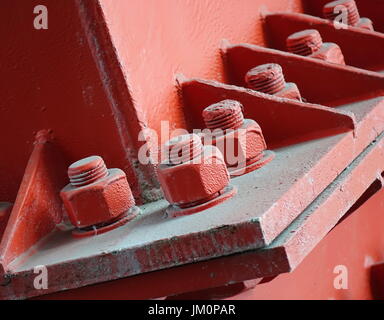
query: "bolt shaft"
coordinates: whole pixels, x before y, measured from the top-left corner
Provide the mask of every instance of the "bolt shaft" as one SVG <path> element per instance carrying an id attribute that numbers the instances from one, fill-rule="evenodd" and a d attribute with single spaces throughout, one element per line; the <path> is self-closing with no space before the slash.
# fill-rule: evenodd
<path id="1" fill-rule="evenodd" d="M 294 33 L 288 37 L 286 43 L 288 51 L 299 55 L 306 56 L 313 54 L 321 48 L 323 44 L 322 38 L 320 34 L 317 30 L 313 29 L 306 30 Z"/>
<path id="2" fill-rule="evenodd" d="M 281 66 L 273 63 L 269 63 L 258 66 L 250 70 L 245 76 L 245 80 L 249 88 L 261 92 L 268 94 L 274 94 L 284 89 L 286 84 L 282 70 Z"/>
<path id="3" fill-rule="evenodd" d="M 332 21 L 338 16 L 342 13 L 338 10 L 338 7 L 344 6 L 347 12 L 348 21 L 347 25 L 355 26 L 359 23 L 360 19 L 360 15 L 355 1 L 353 0 L 338 0 L 326 4 L 323 8 L 323 14 L 325 18 Z"/>
<path id="4" fill-rule="evenodd" d="M 78 161 L 72 164 L 68 169 L 68 174 L 70 181 L 72 185 L 78 187 L 88 185 L 108 175 L 108 171 L 103 159 L 98 156 L 91 156 Z"/>
<path id="5" fill-rule="evenodd" d="M 207 128 L 212 130 L 219 129 L 224 130 L 231 129 L 235 130 L 241 127 L 244 121 L 244 118 L 242 110 L 242 106 L 240 102 L 233 100 L 224 100 L 220 102 L 212 105 L 211 105 L 204 109 L 203 114 L 204 121 Z"/>
<path id="6" fill-rule="evenodd" d="M 168 141 L 165 145 L 165 150 L 167 153 L 167 157 L 170 165 L 174 165 L 187 162 L 201 155 L 203 151 L 203 147 L 201 139 L 198 135 L 194 134 L 190 134 L 186 135 L 181 135 Z"/>

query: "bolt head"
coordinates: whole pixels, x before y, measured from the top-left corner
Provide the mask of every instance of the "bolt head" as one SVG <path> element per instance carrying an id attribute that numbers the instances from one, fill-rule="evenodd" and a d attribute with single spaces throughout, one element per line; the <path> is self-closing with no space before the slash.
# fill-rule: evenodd
<path id="1" fill-rule="evenodd" d="M 333 43 L 324 43 L 323 47 L 319 50 L 313 54 L 309 56 L 309 57 L 322 60 L 329 62 L 338 64 L 345 65 L 344 57 L 340 47 L 337 44 Z"/>
<path id="2" fill-rule="evenodd" d="M 284 88 L 280 91 L 275 94 L 276 97 L 278 97 L 295 100 L 302 101 L 302 98 L 299 90 L 296 84 L 295 83 L 287 82 Z"/>
<path id="3" fill-rule="evenodd" d="M 195 202 L 202 201 L 212 196 L 226 187 L 229 182 L 229 174 L 225 162 L 221 153 L 216 147 L 210 146 L 205 146 L 201 155 L 187 162 L 171 166 L 163 162 L 158 168 L 158 177 L 160 182 L 166 199 L 172 204 L 184 206 Z"/>
<path id="4" fill-rule="evenodd" d="M 60 194 L 69 218 L 72 224 L 78 228 L 83 228 L 103 223 L 106 223 L 113 220 L 134 206 L 135 202 L 125 174 L 121 169 L 108 169 L 108 175 L 86 186 L 76 187 L 70 184 L 63 188 Z"/>
<path id="5" fill-rule="evenodd" d="M 203 138 L 205 144 L 211 144 L 217 147 L 223 155 L 225 161 L 228 167 L 234 167 L 238 165 L 244 164 L 248 161 L 262 155 L 262 153 L 266 148 L 266 144 L 260 127 L 255 120 L 245 119 L 242 126 L 236 130 L 219 131 L 215 130 L 210 133 L 206 133 Z"/>

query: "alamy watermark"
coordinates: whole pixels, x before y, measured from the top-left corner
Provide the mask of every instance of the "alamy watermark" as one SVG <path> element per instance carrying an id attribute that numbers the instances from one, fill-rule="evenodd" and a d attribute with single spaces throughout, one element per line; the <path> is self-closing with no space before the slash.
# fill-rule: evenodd
<path id="1" fill-rule="evenodd" d="M 33 12 L 35 15 L 33 22 L 33 25 L 36 30 L 41 30 L 41 29 L 45 30 L 48 29 L 48 9 L 46 6 L 42 5 L 37 5 L 36 7 L 35 5 Z"/>
<path id="2" fill-rule="evenodd" d="M 46 267 L 47 266 L 41 265 L 34 267 L 34 274 L 37 274 L 37 276 L 35 276 L 33 283 L 34 288 L 37 290 L 47 290 L 48 288 L 48 271 Z"/>
<path id="3" fill-rule="evenodd" d="M 334 267 L 333 273 L 338 275 L 334 278 L 333 284 L 334 288 L 338 290 L 347 290 L 348 288 L 348 268 L 344 265 L 338 265 Z"/>
<path id="4" fill-rule="evenodd" d="M 348 11 L 347 7 L 343 5 L 339 5 L 335 7 L 333 13 L 338 16 L 336 16 L 333 21 L 334 27 L 337 29 L 348 29 L 349 24 Z"/>

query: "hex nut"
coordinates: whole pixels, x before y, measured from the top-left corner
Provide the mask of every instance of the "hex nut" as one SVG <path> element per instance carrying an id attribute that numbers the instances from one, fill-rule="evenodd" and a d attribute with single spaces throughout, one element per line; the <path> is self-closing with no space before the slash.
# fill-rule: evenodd
<path id="1" fill-rule="evenodd" d="M 239 165 L 244 164 L 251 159 L 257 157 L 261 158 L 263 152 L 267 147 L 260 127 L 257 122 L 251 119 L 245 119 L 241 127 L 235 130 L 218 131 L 214 130 L 209 133 L 207 133 L 203 136 L 204 144 L 211 144 L 217 147 L 221 152 L 228 167 L 233 167 Z"/>
<path id="2" fill-rule="evenodd" d="M 71 223 L 78 228 L 83 228 L 109 222 L 114 220 L 135 205 L 135 201 L 133 196 L 125 174 L 121 169 L 108 169 L 108 175 L 90 184 L 84 186 L 76 187 L 70 184 L 63 188 L 60 194 Z"/>
<path id="3" fill-rule="evenodd" d="M 213 146 L 204 146 L 200 155 L 188 161 L 175 165 L 170 165 L 167 163 L 161 163 L 158 168 L 158 177 L 162 187 L 165 198 L 172 204 L 181 207 L 181 208 L 191 206 L 197 203 L 206 201 L 215 196 L 229 184 L 229 174 L 223 157 L 219 149 Z"/>

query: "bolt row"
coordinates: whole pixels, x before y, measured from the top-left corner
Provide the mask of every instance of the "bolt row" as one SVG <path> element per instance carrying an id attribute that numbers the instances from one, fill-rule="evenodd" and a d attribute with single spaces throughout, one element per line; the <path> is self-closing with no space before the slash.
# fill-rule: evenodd
<path id="1" fill-rule="evenodd" d="M 230 185 L 231 178 L 248 173 L 261 167 L 273 159 L 273 153 L 268 151 L 260 126 L 254 120 L 244 118 L 243 107 L 239 101 L 231 100 L 224 100 L 204 108 L 202 115 L 207 131 L 199 135 L 191 134 L 175 137 L 164 144 L 163 149 L 167 155 L 164 162 L 159 165 L 157 173 L 165 198 L 170 204 L 168 214 L 175 216 L 195 213 L 228 199 L 235 193 L 235 188 Z M 91 156 L 78 161 L 68 167 L 69 184 L 60 192 L 70 222 L 75 226 L 74 235 L 80 237 L 94 235 L 106 232 L 131 220 L 137 215 L 138 211 L 125 173 L 119 169 L 108 169 L 100 156 Z M 274 63 L 268 63 L 249 69 L 244 78 L 247 87 L 253 90 L 278 97 L 301 100 L 301 95 L 295 83 L 286 82 L 281 65 Z M 297 32 L 289 36 L 286 41 L 287 50 L 292 53 L 340 64 L 345 64 L 340 47 L 333 43 L 324 43 L 319 32 L 315 28 Z M 368 19 L 360 17 L 355 1 L 351 0 L 338 0 L 326 4 L 323 11 L 325 19 L 334 20 L 341 8 L 346 11 L 349 25 L 373 30 L 372 24 Z"/>
<path id="2" fill-rule="evenodd" d="M 170 140 L 164 144 L 163 149 L 167 154 L 167 158 L 159 165 L 157 173 L 165 198 L 170 204 L 168 212 L 171 216 L 176 216 L 194 213 L 224 201 L 232 196 L 237 191 L 230 184 L 230 178 L 250 172 L 257 169 L 272 160 L 273 156 L 271 152 L 266 156 L 266 144 L 260 126 L 253 120 L 244 118 L 242 104 L 234 100 L 224 100 L 204 108 L 202 113 L 207 129 L 201 135 L 193 134 L 181 135 Z M 107 169 L 103 159 L 99 156 L 92 156 L 80 160 L 70 165 L 68 169 L 69 184 L 63 188 L 60 194 L 70 221 L 75 227 L 72 235 L 82 237 L 104 233 L 133 219 L 137 213 L 134 199 L 125 174 L 121 169 Z M 234 152 L 227 152 L 232 145 Z"/>
<path id="3" fill-rule="evenodd" d="M 242 175 L 260 168 L 273 159 L 273 152 L 267 152 L 267 147 L 260 127 L 255 120 L 244 118 L 243 107 L 239 101 L 231 100 L 224 100 L 204 108 L 202 115 L 207 130 L 202 135 L 192 134 L 177 136 L 164 144 L 163 149 L 166 155 L 164 162 L 159 165 L 157 172 L 165 199 L 170 203 L 169 214 L 175 216 L 195 213 L 225 200 L 232 196 L 236 190 L 230 185 L 230 178 Z M 60 192 L 69 220 L 76 228 L 73 232 L 74 236 L 81 237 L 104 233 L 133 219 L 137 213 L 135 202 L 125 173 L 119 169 L 108 169 L 103 159 L 99 156 L 92 156 L 80 160 L 70 165 L 68 169 L 69 184 Z M 301 96 L 296 84 L 286 83 L 281 66 L 273 63 L 253 67 L 245 76 L 245 80 L 251 89 L 281 97 L 301 100 Z"/>
<path id="4" fill-rule="evenodd" d="M 292 34 L 287 38 L 286 43 L 287 50 L 292 53 L 303 56 L 307 56 L 313 58 L 318 59 L 337 64 L 345 65 L 344 57 L 341 49 L 337 44 L 329 42 L 324 42 L 318 30 L 312 29 L 307 29 Z M 361 18 L 355 0 L 337 0 L 325 4 L 323 8 L 323 14 L 325 18 L 333 22 L 339 22 L 351 26 L 365 29 L 373 31 L 373 25 L 371 20 L 367 18 Z M 337 21 L 339 16 L 341 16 L 341 21 Z"/>

